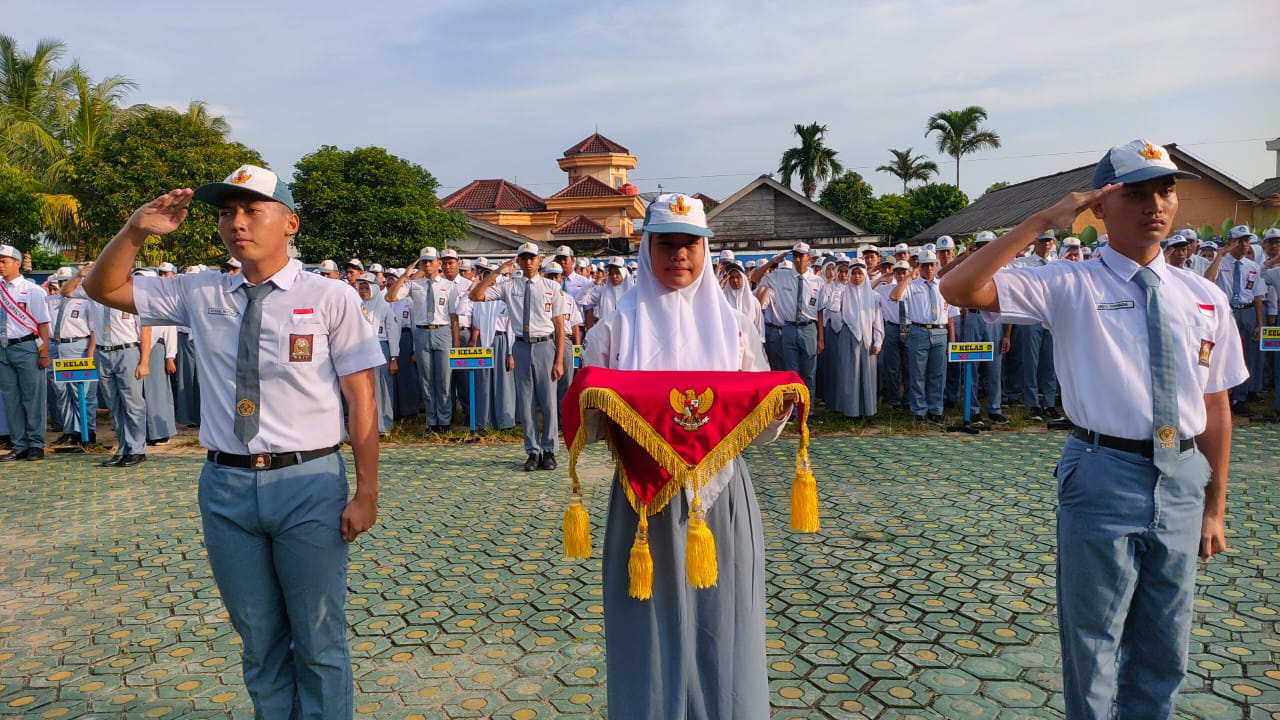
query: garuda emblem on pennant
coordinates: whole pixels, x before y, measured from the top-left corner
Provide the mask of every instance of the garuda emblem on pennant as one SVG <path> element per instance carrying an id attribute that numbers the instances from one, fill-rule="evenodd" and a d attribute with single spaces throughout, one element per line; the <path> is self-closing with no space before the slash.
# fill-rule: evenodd
<path id="1" fill-rule="evenodd" d="M 687 389 L 683 393 L 674 388 L 670 390 L 670 403 L 672 408 L 677 414 L 673 419 L 676 424 L 687 431 L 695 431 L 703 427 L 710 420 L 707 416 L 715 399 L 714 393 L 709 387 L 702 393 L 697 395 L 693 389 Z"/>

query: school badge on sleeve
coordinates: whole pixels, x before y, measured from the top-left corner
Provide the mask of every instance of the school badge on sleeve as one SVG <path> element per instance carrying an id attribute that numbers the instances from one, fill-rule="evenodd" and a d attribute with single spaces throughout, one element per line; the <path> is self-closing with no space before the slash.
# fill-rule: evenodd
<path id="1" fill-rule="evenodd" d="M 1210 361 L 1211 353 L 1215 345 L 1212 341 L 1201 339 L 1198 357 L 1199 366 L 1210 367 Z"/>
<path id="2" fill-rule="evenodd" d="M 313 355 L 313 334 L 289 334 L 289 362 L 311 362 Z"/>

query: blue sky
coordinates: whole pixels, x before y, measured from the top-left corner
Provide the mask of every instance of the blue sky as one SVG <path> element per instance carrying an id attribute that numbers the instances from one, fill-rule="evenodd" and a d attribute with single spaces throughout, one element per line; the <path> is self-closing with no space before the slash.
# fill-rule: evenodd
<path id="1" fill-rule="evenodd" d="M 94 77 L 123 74 L 140 84 L 129 101 L 181 107 L 202 98 L 233 125 L 233 138 L 257 149 L 275 169 L 287 176 L 298 158 L 326 143 L 344 148 L 378 145 L 429 169 L 447 192 L 476 178 L 503 177 L 546 197 L 566 184 L 554 161 L 567 147 L 596 130 L 629 148 L 640 160 L 631 177 L 641 190 L 684 190 L 724 198 L 760 174 L 775 171 L 780 153 L 793 144 L 792 124 L 821 122 L 845 165 L 862 173 L 880 193 L 901 191 L 900 181 L 873 168 L 889 161 L 888 148 L 913 148 L 938 162 L 943 180 L 953 181 L 955 167 L 924 134 L 927 117 L 939 110 L 984 105 L 1004 147 L 962 159 L 961 188 L 974 198 L 994 181 L 1016 182 L 1095 161 L 1107 147 L 1140 137 L 1159 143 L 1173 142 L 1250 186 L 1276 174 L 1276 160 L 1263 141 L 1280 136 L 1280 94 L 1274 81 L 1275 29 L 1280 23 L 1277 0 L 1167 0 L 1079 0 L 1068 4 L 1020 0 L 827 0 L 780 2 L 717 0 L 669 3 L 449 0 L 368 4 L 315 2 L 129 3 L 0 0 L 4 31 L 29 52 L 42 36 L 61 39 Z"/>

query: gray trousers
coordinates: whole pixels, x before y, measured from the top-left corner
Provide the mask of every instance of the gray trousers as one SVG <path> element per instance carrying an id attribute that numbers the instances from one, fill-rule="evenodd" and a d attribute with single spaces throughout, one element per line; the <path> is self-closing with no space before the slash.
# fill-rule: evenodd
<path id="1" fill-rule="evenodd" d="M 0 347 L 0 391 L 3 395 L 5 413 L 14 450 L 42 449 L 46 446 L 44 439 L 47 420 L 47 392 L 45 372 L 38 367 L 39 351 L 34 340 L 13 344 L 3 343 Z"/>
<path id="2" fill-rule="evenodd" d="M 178 331 L 177 335 L 178 339 L 177 355 L 175 359 L 177 371 L 171 378 L 175 404 L 175 418 L 178 423 L 189 426 L 200 425 L 200 402 L 197 365 L 193 339 L 190 333 Z"/>
<path id="3" fill-rule="evenodd" d="M 515 363 L 515 378 L 517 417 L 523 429 L 524 448 L 526 453 L 554 453 L 558 421 L 556 397 L 556 383 L 552 380 L 551 373 L 555 358 L 555 342 L 550 340 L 531 344 L 517 340 L 512 350 Z M 542 414 L 543 427 L 540 433 L 537 426 L 538 412 Z"/>
<path id="4" fill-rule="evenodd" d="M 1257 326 L 1256 312 L 1252 304 L 1242 308 L 1233 308 L 1232 313 L 1242 342 L 1245 363 L 1249 374 L 1249 380 L 1229 390 L 1229 401 L 1233 404 L 1246 400 L 1248 393 L 1260 390 L 1263 364 L 1263 356 L 1258 342 L 1253 340 L 1253 333 Z"/>
<path id="5" fill-rule="evenodd" d="M 391 356 L 389 341 L 383 340 L 380 344 L 385 362 L 380 366 L 375 368 L 374 386 L 378 420 L 379 433 L 388 433 L 394 423 L 393 410 L 393 401 L 389 363 Z"/>
<path id="6" fill-rule="evenodd" d="M 450 394 L 450 382 L 449 353 L 452 343 L 451 329 L 447 326 L 442 326 L 435 329 L 414 328 L 414 344 L 425 409 L 425 423 L 429 426 L 450 426 L 452 417 L 452 402 Z"/>
<path id="7" fill-rule="evenodd" d="M 993 346 L 993 358 L 992 362 L 975 363 L 972 371 L 972 393 L 967 400 L 970 406 L 971 417 L 977 418 L 980 414 L 978 398 L 980 387 L 985 387 L 987 394 L 987 405 L 989 413 L 1000 414 L 1002 398 L 1001 381 L 1003 358 L 1000 348 L 1002 340 L 1002 325 L 998 323 L 989 323 L 982 319 L 977 312 L 970 311 L 964 321 L 963 342 L 991 342 Z M 960 390 L 963 394 L 963 367 L 961 371 Z"/>
<path id="8" fill-rule="evenodd" d="M 165 357 L 166 349 L 163 343 L 153 343 L 149 359 L 149 373 L 143 380 L 143 392 L 146 411 L 146 439 L 151 440 L 162 440 L 173 436 L 176 432 L 173 395 L 169 376 L 165 371 Z"/>
<path id="9" fill-rule="evenodd" d="M 399 372 L 393 378 L 396 401 L 396 418 L 413 417 L 418 414 L 421 403 L 421 380 L 416 369 L 413 328 L 403 328 L 397 346 Z"/>
<path id="10" fill-rule="evenodd" d="M 58 425 L 63 433 L 80 434 L 80 413 L 78 387 L 83 389 L 86 396 L 86 408 L 88 419 L 88 428 L 96 432 L 97 396 L 97 382 L 87 383 L 57 383 L 53 384 L 55 401 L 59 409 L 58 418 L 62 423 Z M 50 356 L 60 359 L 82 358 L 86 355 L 88 340 L 84 339 L 66 343 L 50 343 Z"/>
<path id="11" fill-rule="evenodd" d="M 880 356 L 881 360 L 880 374 L 883 390 L 883 399 L 890 405 L 902 405 L 904 398 L 904 386 L 909 384 L 909 373 L 907 359 L 906 335 L 903 331 L 903 326 L 897 323 L 885 322 L 883 346 Z"/>
<path id="12" fill-rule="evenodd" d="M 573 379 L 575 373 L 573 351 L 574 344 L 572 340 L 571 332 L 566 331 L 564 350 L 562 361 L 564 372 L 560 379 L 557 383 L 556 394 L 558 414 L 562 416 L 561 405 L 564 397 Z"/>
<path id="13" fill-rule="evenodd" d="M 512 349 L 506 333 L 500 332 L 495 335 L 493 344 L 495 365 L 492 374 L 492 412 L 494 426 L 499 429 L 509 429 L 515 426 L 516 393 L 514 372 L 506 370 L 507 358 L 511 356 Z"/>
<path id="14" fill-rule="evenodd" d="M 100 387 L 105 407 L 109 410 L 113 428 L 117 436 L 117 444 L 114 454 L 120 456 L 131 454 L 146 454 L 146 411 L 144 402 L 142 381 L 134 377 L 141 351 L 137 346 L 113 351 L 99 350 L 96 354 L 100 377 Z"/>
<path id="15" fill-rule="evenodd" d="M 943 410 L 943 396 L 948 362 L 946 350 L 948 332 L 946 328 L 927 329 L 922 325 L 912 324 L 909 329 L 907 341 L 910 370 L 908 396 L 910 411 L 914 416 L 941 415 Z"/>
<path id="16" fill-rule="evenodd" d="M 1013 335 L 1017 340 L 1018 350 L 1021 354 L 1023 401 L 1030 408 L 1050 408 L 1056 406 L 1058 386 L 1053 361 L 1053 337 L 1049 330 L 1039 325 L 1022 325 L 1014 327 Z"/>
<path id="17" fill-rule="evenodd" d="M 782 330 L 780 325 L 765 324 L 765 348 L 767 359 L 772 370 L 778 371 L 785 370 L 782 352 Z"/>
<path id="18" fill-rule="evenodd" d="M 453 398 L 450 410 L 457 409 L 461 410 L 460 422 L 469 426 L 470 422 L 470 382 L 468 378 L 476 371 L 466 370 L 452 370 L 451 375 L 451 391 Z M 459 329 L 459 347 L 465 347 L 469 345 L 473 330 L 469 327 L 464 327 Z M 478 415 L 477 425 L 480 421 Z"/>

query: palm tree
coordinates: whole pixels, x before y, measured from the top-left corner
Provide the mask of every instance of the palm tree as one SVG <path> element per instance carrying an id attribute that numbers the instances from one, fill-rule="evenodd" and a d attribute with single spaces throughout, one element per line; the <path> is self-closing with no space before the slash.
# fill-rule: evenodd
<path id="1" fill-rule="evenodd" d="M 225 138 L 231 131 L 231 127 L 223 116 L 213 116 L 209 114 L 207 103 L 201 100 L 191 100 L 186 114 L 188 118 L 217 132 Z"/>
<path id="2" fill-rule="evenodd" d="M 795 124 L 793 132 L 801 138 L 800 146 L 789 149 L 782 154 L 778 171 L 782 177 L 783 183 L 790 187 L 792 176 L 798 173 L 802 184 L 802 190 L 807 199 L 811 200 L 819 182 L 825 182 L 843 172 L 843 166 L 835 157 L 839 152 L 824 146 L 822 138 L 828 127 L 815 123 L 807 125 Z"/>
<path id="3" fill-rule="evenodd" d="M 924 155 L 912 156 L 913 148 L 909 148 L 905 150 L 889 149 L 894 158 L 890 164 L 877 167 L 876 171 L 889 173 L 899 178 L 903 184 L 903 196 L 906 197 L 908 182 L 913 181 L 927 182 L 930 176 L 939 172 L 937 165 L 932 161 L 927 160 Z"/>
<path id="4" fill-rule="evenodd" d="M 927 123 L 926 138 L 936 130 L 939 134 L 937 141 L 938 152 L 952 156 L 956 162 L 956 187 L 960 185 L 960 157 L 985 148 L 1000 148 L 1000 139 L 997 133 L 980 127 L 981 122 L 987 119 L 987 112 L 980 106 L 970 106 L 962 110 L 951 110 L 939 112 L 930 117 Z"/>
<path id="5" fill-rule="evenodd" d="M 33 53 L 21 53 L 14 38 L 0 34 L 0 152 L 6 156 L 9 162 L 35 177 L 42 175 L 49 162 L 63 151 L 58 135 L 57 122 L 73 80 L 67 71 L 56 66 L 66 50 L 62 42 L 50 39 L 41 40 Z"/>

